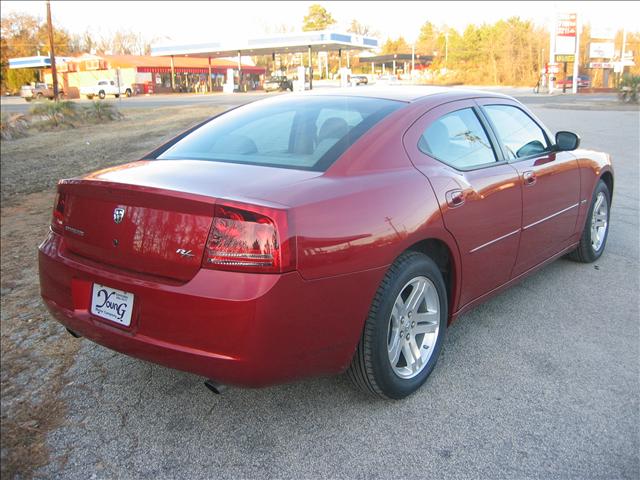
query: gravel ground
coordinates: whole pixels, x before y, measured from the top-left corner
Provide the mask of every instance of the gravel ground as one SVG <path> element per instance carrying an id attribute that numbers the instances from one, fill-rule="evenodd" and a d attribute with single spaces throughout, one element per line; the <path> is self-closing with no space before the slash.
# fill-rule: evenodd
<path id="1" fill-rule="evenodd" d="M 139 361 L 63 334 L 63 328 L 47 318 L 37 296 L 34 249 L 46 230 L 51 202 L 51 190 L 24 195 L 52 183 L 31 180 L 44 156 L 36 150 L 20 159 L 27 164 L 13 170 L 8 180 L 5 168 L 25 148 L 2 154 L 2 368 L 3 476 L 27 476 L 34 467 L 38 478 L 297 478 L 569 478 L 636 479 L 640 477 L 639 264 L 639 118 L 637 110 L 599 110 L 554 108 L 548 101 L 533 110 L 553 129 L 572 129 L 582 136 L 584 146 L 612 152 L 617 177 L 607 251 L 597 263 L 588 266 L 561 259 L 459 319 L 449 330 L 443 355 L 425 388 L 406 400 L 395 402 L 374 401 L 356 391 L 343 376 L 317 379 L 260 390 L 231 389 L 217 397 L 203 387 L 201 378 Z M 22 434 L 34 457 L 18 457 L 29 463 L 7 472 L 4 466 L 21 445 L 5 441 L 5 433 Z M 70 158 L 50 150 L 60 143 L 52 138 L 48 152 L 61 172 L 87 167 L 81 152 Z M 36 414 L 43 404 L 52 411 L 51 419 Z M 25 405 L 32 409 L 37 423 L 24 414 Z M 131 143 L 114 146 L 124 153 L 136 143 Z M 115 155 L 95 162 L 118 163 Z M 5 184 L 15 189 L 5 202 Z"/>

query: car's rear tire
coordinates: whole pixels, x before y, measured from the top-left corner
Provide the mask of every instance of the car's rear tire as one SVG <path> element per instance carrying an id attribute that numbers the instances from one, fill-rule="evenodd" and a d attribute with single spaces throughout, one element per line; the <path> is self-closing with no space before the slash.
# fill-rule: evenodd
<path id="1" fill-rule="evenodd" d="M 99 90 L 98 96 L 100 99 L 104 99 L 106 96 L 105 92 L 101 90 L 100 92 Z"/>
<path id="2" fill-rule="evenodd" d="M 437 266 L 431 259 L 422 253 L 410 251 L 401 255 L 388 270 L 375 296 L 358 345 L 347 374 L 356 385 L 366 392 L 379 397 L 391 399 L 401 399 L 416 391 L 426 380 L 436 364 L 446 332 L 448 314 L 446 289 L 442 275 Z"/>
<path id="3" fill-rule="evenodd" d="M 610 224 L 609 219 L 611 200 L 611 193 L 607 185 L 603 180 L 599 180 L 593 194 L 592 199 L 578 247 L 567 256 L 573 260 L 584 263 L 591 263 L 597 260 L 602 254 L 605 248 Z"/>
<path id="4" fill-rule="evenodd" d="M 88 100 L 92 100 L 94 96 L 95 95 L 86 95 L 86 96 Z"/>

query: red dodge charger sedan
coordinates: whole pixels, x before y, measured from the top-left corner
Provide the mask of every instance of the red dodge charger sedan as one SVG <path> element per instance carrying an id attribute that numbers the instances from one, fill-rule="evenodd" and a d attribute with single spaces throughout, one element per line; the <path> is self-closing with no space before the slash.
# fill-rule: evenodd
<path id="1" fill-rule="evenodd" d="M 563 131 L 553 134 L 522 104 L 510 97 L 478 91 L 451 90 L 426 87 L 284 95 L 233 109 L 181 134 L 138 161 L 59 182 L 50 232 L 38 250 L 42 298 L 53 316 L 72 333 L 126 354 L 207 377 L 207 386 L 215 391 L 225 384 L 259 387 L 304 377 L 345 372 L 358 386 L 374 395 L 397 400 L 421 387 L 435 366 L 447 327 L 457 316 L 565 253 L 581 263 L 597 260 L 606 246 L 614 175 L 608 154 L 580 149 L 578 135 Z"/>

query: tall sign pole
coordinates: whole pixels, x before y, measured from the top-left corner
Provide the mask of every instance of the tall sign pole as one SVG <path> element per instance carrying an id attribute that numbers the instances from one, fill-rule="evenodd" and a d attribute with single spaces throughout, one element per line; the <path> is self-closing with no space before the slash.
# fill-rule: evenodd
<path id="1" fill-rule="evenodd" d="M 563 63 L 564 67 L 564 71 L 563 94 L 566 90 L 567 80 L 566 74 L 567 70 L 567 63 L 571 62 L 574 63 L 574 69 L 577 68 L 577 55 L 578 51 L 577 40 L 577 15 L 574 13 L 561 13 L 556 16 L 554 51 L 556 63 Z M 577 73 L 574 77 L 574 82 L 577 82 Z"/>
<path id="2" fill-rule="evenodd" d="M 580 17 L 576 15 L 576 27 L 575 46 L 575 50 L 573 68 L 573 76 L 572 93 L 577 95 L 578 91 L 579 71 L 579 64 L 580 42 L 580 34 L 581 26 Z"/>
<path id="3" fill-rule="evenodd" d="M 50 1 L 46 0 L 47 14 L 47 20 L 50 49 L 50 58 L 52 75 L 53 87 L 53 92 L 55 101 L 58 101 L 59 92 L 58 87 L 57 71 L 56 66 L 55 60 L 54 41 L 53 29 L 52 25 L 51 14 Z"/>
<path id="4" fill-rule="evenodd" d="M 552 94 L 554 90 L 555 61 L 555 50 L 556 20 L 555 16 L 553 16 L 551 22 L 549 29 L 550 37 L 549 62 L 548 69 L 548 93 Z"/>

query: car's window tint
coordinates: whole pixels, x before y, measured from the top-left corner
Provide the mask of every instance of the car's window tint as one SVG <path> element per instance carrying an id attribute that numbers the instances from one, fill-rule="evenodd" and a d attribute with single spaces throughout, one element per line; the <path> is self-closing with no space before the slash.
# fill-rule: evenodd
<path id="1" fill-rule="evenodd" d="M 434 157 L 441 161 L 459 169 L 468 169 L 496 162 L 496 156 L 486 133 L 474 111 L 470 107 L 444 115 L 429 125 L 421 137 L 418 146 L 421 151 Z"/>
<path id="2" fill-rule="evenodd" d="M 374 98 L 319 96 L 293 96 L 253 103 L 228 112 L 214 119 L 182 138 L 159 155 L 157 159 L 193 159 L 275 166 L 315 170 L 325 170 L 356 140 L 382 118 L 406 103 Z"/>
<path id="3" fill-rule="evenodd" d="M 288 151 L 290 134 L 294 120 L 295 115 L 295 111 L 286 111 L 276 114 L 270 117 L 262 118 L 249 122 L 244 126 L 237 129 L 233 134 L 234 136 L 245 137 L 253 142 L 256 152 L 260 152 L 265 155 L 271 155 L 282 154 Z"/>
<path id="4" fill-rule="evenodd" d="M 511 160 L 527 157 L 534 155 L 543 153 L 548 150 L 548 143 L 545 135 L 542 129 L 525 113 L 520 109 L 516 107 L 507 105 L 486 105 L 484 109 L 494 126 L 497 134 L 503 144 L 506 148 L 507 158 Z"/>
<path id="5" fill-rule="evenodd" d="M 355 110 L 350 110 L 330 108 L 322 108 L 320 111 L 316 120 L 316 126 L 319 132 L 328 119 L 333 118 L 339 118 L 345 121 L 349 128 L 353 128 L 363 120 L 362 114 Z"/>

